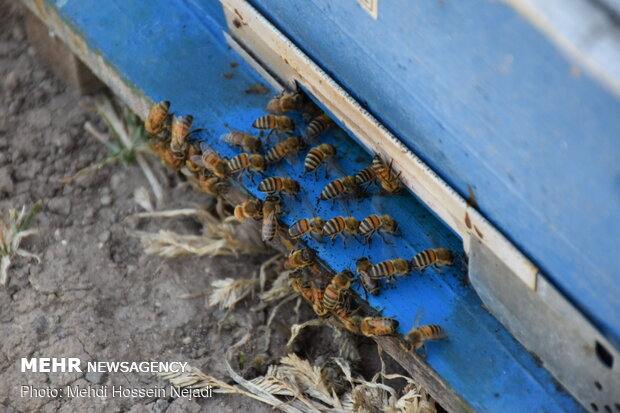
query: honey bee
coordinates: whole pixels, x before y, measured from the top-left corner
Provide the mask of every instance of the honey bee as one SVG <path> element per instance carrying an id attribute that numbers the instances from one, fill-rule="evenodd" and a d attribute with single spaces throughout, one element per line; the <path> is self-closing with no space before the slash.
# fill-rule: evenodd
<path id="1" fill-rule="evenodd" d="M 388 278 L 389 283 L 396 275 L 403 276 L 407 274 L 411 271 L 411 267 L 409 261 L 404 259 L 398 258 L 397 259 L 384 261 L 374 265 L 367 271 L 368 275 L 373 279 Z"/>
<path id="2" fill-rule="evenodd" d="M 265 157 L 268 163 L 272 164 L 278 162 L 286 156 L 288 157 L 292 157 L 302 150 L 306 148 L 307 145 L 305 140 L 300 137 L 290 137 L 273 146 L 267 153 Z"/>
<path id="3" fill-rule="evenodd" d="M 324 290 L 320 288 L 313 282 L 307 283 L 302 282 L 300 277 L 292 273 L 291 278 L 291 287 L 298 293 L 308 302 L 312 305 L 314 312 L 321 317 L 327 314 L 322 305 Z"/>
<path id="4" fill-rule="evenodd" d="M 261 200 L 248 200 L 236 206 L 234 210 L 234 215 L 236 219 L 240 222 L 247 218 L 252 218 L 257 220 L 263 217 L 263 204 Z"/>
<path id="5" fill-rule="evenodd" d="M 292 250 L 289 254 L 288 258 L 285 264 L 285 268 L 296 271 L 305 268 L 314 264 L 316 256 L 316 251 L 312 249 L 308 248 L 303 248 L 296 250 Z"/>
<path id="6" fill-rule="evenodd" d="M 264 130 L 270 130 L 266 138 L 275 130 L 283 132 L 293 132 L 295 129 L 295 124 L 294 120 L 286 116 L 274 115 L 267 115 L 258 118 L 253 122 L 252 126 L 257 129 Z"/>
<path id="7" fill-rule="evenodd" d="M 305 170 L 301 176 L 304 176 L 308 173 L 314 171 L 318 174 L 318 168 L 324 163 L 334 157 L 336 153 L 336 149 L 333 145 L 327 144 L 321 144 L 311 149 L 307 155 L 304 162 Z M 327 178 L 327 163 L 325 172 Z"/>
<path id="8" fill-rule="evenodd" d="M 225 190 L 229 186 L 227 181 L 215 176 L 211 176 L 200 174 L 198 178 L 198 183 L 201 191 L 208 194 L 215 196 L 221 195 Z"/>
<path id="9" fill-rule="evenodd" d="M 325 186 L 321 193 L 319 200 L 327 200 L 334 199 L 339 196 L 349 193 L 353 193 L 357 191 L 358 187 L 353 176 L 346 176 L 343 178 L 337 179 L 331 182 Z"/>
<path id="10" fill-rule="evenodd" d="M 200 157 L 201 151 L 197 144 L 193 144 L 189 146 L 187 158 L 185 161 L 185 165 L 190 172 L 197 175 L 203 171 L 203 167 L 201 165 L 194 162 L 192 160 L 193 157 L 196 156 Z"/>
<path id="11" fill-rule="evenodd" d="M 306 132 L 306 136 L 311 140 L 317 137 L 334 124 L 333 120 L 327 115 L 328 114 L 323 113 L 312 120 L 308 125 Z"/>
<path id="12" fill-rule="evenodd" d="M 193 116 L 189 115 L 184 116 L 174 116 L 172 123 L 170 149 L 174 156 L 180 159 L 185 157 L 188 145 L 187 141 L 193 121 Z"/>
<path id="13" fill-rule="evenodd" d="M 241 147 L 245 152 L 254 153 L 258 153 L 263 151 L 263 148 L 261 140 L 251 135 L 245 133 L 234 131 L 236 132 L 230 132 L 223 135 L 219 138 L 229 145 L 235 147 Z"/>
<path id="14" fill-rule="evenodd" d="M 376 174 L 374 169 L 371 165 L 354 175 L 354 176 L 356 184 L 360 186 L 364 184 L 368 183 L 376 179 Z"/>
<path id="15" fill-rule="evenodd" d="M 202 156 L 194 156 L 190 159 L 195 163 L 204 167 L 215 175 L 219 178 L 225 179 L 229 178 L 231 172 L 227 161 L 219 155 L 216 151 L 212 150 L 208 150 L 203 152 Z"/>
<path id="16" fill-rule="evenodd" d="M 292 275 L 290 278 L 290 284 L 294 291 L 295 291 L 307 301 L 312 304 L 313 300 L 313 296 L 312 292 L 307 283 L 303 283 L 300 276 Z"/>
<path id="17" fill-rule="evenodd" d="M 372 167 L 375 172 L 376 176 L 380 183 L 382 188 L 389 193 L 395 193 L 400 191 L 402 187 L 400 181 L 400 172 L 397 174 L 395 174 L 392 168 L 392 162 L 386 164 L 384 160 L 378 155 L 373 158 Z"/>
<path id="18" fill-rule="evenodd" d="M 353 217 L 345 217 L 337 216 L 327 221 L 323 229 L 323 235 L 328 236 L 332 242 L 332 246 L 336 237 L 340 234 L 343 238 L 343 243 L 346 247 L 346 238 L 344 234 L 345 232 L 350 235 L 354 236 L 358 233 L 358 229 L 360 225 L 360 221 Z"/>
<path id="19" fill-rule="evenodd" d="M 262 241 L 268 241 L 272 240 L 275 236 L 276 231 L 278 226 L 277 216 L 281 213 L 280 200 L 278 197 L 269 194 L 263 203 L 262 210 L 263 219 L 262 224 Z"/>
<path id="20" fill-rule="evenodd" d="M 300 186 L 298 182 L 290 178 L 274 177 L 270 177 L 260 182 L 258 187 L 258 191 L 265 192 L 272 194 L 280 191 L 284 193 L 289 195 L 293 195 L 297 194 L 300 190 Z"/>
<path id="21" fill-rule="evenodd" d="M 376 279 L 371 278 L 368 272 L 372 267 L 374 265 L 365 257 L 356 260 L 356 271 L 358 275 L 358 279 L 361 283 L 365 291 L 375 296 L 379 294 L 380 288 L 380 282 Z"/>
<path id="22" fill-rule="evenodd" d="M 310 294 L 312 298 L 311 297 L 311 302 L 313 310 L 319 317 L 323 317 L 327 315 L 328 311 L 324 308 L 323 304 L 323 300 L 325 289 L 319 288 L 312 280 L 309 285 Z"/>
<path id="23" fill-rule="evenodd" d="M 359 321 L 359 329 L 362 335 L 370 337 L 372 336 L 376 336 L 393 335 L 396 331 L 399 325 L 398 321 L 392 318 L 384 317 L 365 317 Z"/>
<path id="24" fill-rule="evenodd" d="M 183 164 L 184 163 L 182 158 L 180 159 L 174 156 L 172 152 L 170 151 L 168 142 L 162 141 L 151 141 L 149 144 L 151 149 L 160 159 L 165 165 L 175 172 L 178 172 Z"/>
<path id="25" fill-rule="evenodd" d="M 350 311 L 343 306 L 336 308 L 332 313 L 342 324 L 346 329 L 356 334 L 360 334 L 360 318 L 352 316 Z"/>
<path id="26" fill-rule="evenodd" d="M 388 243 L 379 230 L 391 234 L 395 234 L 397 227 L 397 223 L 390 215 L 378 215 L 374 214 L 365 218 L 359 225 L 359 234 L 363 236 L 367 244 L 369 244 L 372 236 L 376 233 L 380 235 L 384 242 Z"/>
<path id="27" fill-rule="evenodd" d="M 156 135 L 163 131 L 166 127 L 166 122 L 169 118 L 170 101 L 162 101 L 161 102 L 154 104 L 151 108 L 147 117 L 145 121 L 145 128 L 146 132 L 150 135 Z"/>
<path id="28" fill-rule="evenodd" d="M 334 311 L 338 307 L 342 305 L 344 301 L 344 291 L 350 287 L 354 277 L 353 272 L 346 270 L 333 276 L 329 285 L 325 289 L 323 297 L 323 308 L 330 312 Z"/>
<path id="29" fill-rule="evenodd" d="M 266 108 L 267 112 L 277 115 L 282 115 L 290 111 L 296 110 L 300 108 L 302 104 L 303 98 L 301 94 L 296 92 L 292 93 L 284 93 L 283 93 L 269 101 Z"/>
<path id="30" fill-rule="evenodd" d="M 416 350 L 421 347 L 425 346 L 425 341 L 430 341 L 443 339 L 447 337 L 445 330 L 441 326 L 433 324 L 428 325 L 424 325 L 413 329 L 406 335 L 405 340 L 410 344 L 411 348 Z"/>
<path id="31" fill-rule="evenodd" d="M 325 220 L 318 217 L 310 219 L 302 219 L 298 221 L 289 227 L 289 236 L 293 239 L 297 239 L 301 237 L 309 232 L 313 235 L 319 236 L 323 235 L 323 229 L 325 224 Z"/>
<path id="32" fill-rule="evenodd" d="M 249 155 L 245 153 L 242 153 L 227 161 L 229 171 L 233 174 L 239 172 L 243 175 L 246 171 L 255 172 L 262 174 L 266 169 L 266 162 L 263 156 L 257 154 L 253 154 Z M 252 179 L 253 181 L 253 175 L 250 175 Z"/>
<path id="33" fill-rule="evenodd" d="M 452 265 L 454 261 L 454 255 L 452 251 L 442 248 L 438 248 L 436 249 L 431 249 L 425 250 L 415 255 L 411 261 L 412 268 L 419 271 L 423 272 L 427 267 L 432 266 L 444 265 L 447 266 Z"/>

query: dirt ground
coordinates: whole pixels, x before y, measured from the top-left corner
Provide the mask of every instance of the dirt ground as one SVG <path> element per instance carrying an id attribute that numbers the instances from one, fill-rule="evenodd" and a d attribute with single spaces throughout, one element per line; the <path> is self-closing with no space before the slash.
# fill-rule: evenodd
<path id="1" fill-rule="evenodd" d="M 265 257 L 217 258 L 194 257 L 168 260 L 145 254 L 139 240 L 127 234 L 134 230 L 157 231 L 162 224 L 183 233 L 198 233 L 199 225 L 191 219 L 178 219 L 170 223 L 132 218 L 140 210 L 133 198 L 134 189 L 148 184 L 139 168 L 118 162 L 69 184 L 60 184 L 59 180 L 103 159 L 107 154 L 104 148 L 83 129 L 88 119 L 100 130 L 106 130 L 98 116 L 81 107 L 80 102 L 86 100 L 53 76 L 39 61 L 26 39 L 21 9 L 11 0 L 0 0 L 0 91 L 3 103 L 0 107 L 0 209 L 5 215 L 9 208 L 29 207 L 38 200 L 43 200 L 43 208 L 31 224 L 39 233 L 25 240 L 22 247 L 40 256 L 42 262 L 18 258 L 10 270 L 11 279 L 8 288 L 0 288 L 0 411 L 5 412 L 193 412 L 200 411 L 237 412 L 241 411 L 264 412 L 273 411 L 266 405 L 243 396 L 215 394 L 211 399 L 165 398 L 42 398 L 20 397 L 19 388 L 23 385 L 63 387 L 70 384 L 85 386 L 90 383 L 150 388 L 165 385 L 160 378 L 150 374 L 21 373 L 20 366 L 21 357 L 78 357 L 83 361 L 186 361 L 208 374 L 226 380 L 223 360 L 226 350 L 254 326 L 264 324 L 269 310 L 249 311 L 252 303 L 244 302 L 232 313 L 206 308 L 204 297 L 183 300 L 178 296 L 206 289 L 214 277 L 251 277 Z M 294 321 L 294 300 L 281 310 L 268 348 L 261 348 L 260 340 L 253 340 L 246 346 L 247 358 L 263 353 L 268 361 L 280 358 L 288 337 L 288 328 Z M 209 201 L 208 196 L 195 193 L 158 164 L 155 171 L 167 194 L 161 209 L 197 206 Z"/>

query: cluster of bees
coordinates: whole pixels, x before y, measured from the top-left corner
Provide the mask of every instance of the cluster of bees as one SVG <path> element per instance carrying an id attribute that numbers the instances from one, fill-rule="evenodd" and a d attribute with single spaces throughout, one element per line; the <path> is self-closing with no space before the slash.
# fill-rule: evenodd
<path id="1" fill-rule="evenodd" d="M 278 217 L 284 213 L 281 203 L 283 196 L 297 197 L 301 189 L 299 181 L 289 177 L 265 176 L 267 169 L 285 159 L 291 160 L 314 143 L 317 137 L 334 125 L 333 120 L 299 92 L 282 94 L 269 101 L 266 110 L 270 113 L 255 120 L 251 126 L 260 131 L 259 137 L 238 131 L 227 132 L 220 139 L 231 147 L 240 148 L 243 152 L 231 158 L 224 157 L 204 143 L 200 144 L 190 137 L 201 129 L 192 129 L 193 116 L 176 116 L 170 112 L 170 102 L 163 101 L 153 105 L 145 122 L 145 128 L 150 136 L 150 147 L 175 172 L 184 166 L 196 177 L 202 190 L 213 195 L 221 195 L 228 186 L 231 178 L 249 175 L 254 184 L 255 173 L 263 178 L 256 189 L 266 194 L 265 199 L 248 200 L 234 207 L 234 216 L 240 221 L 250 219 L 262 222 L 261 234 L 264 241 L 271 241 L 282 226 Z M 367 257 L 359 258 L 355 264 L 357 276 L 349 269 L 334 275 L 327 273 L 318 263 L 316 250 L 308 248 L 296 248 L 291 251 L 285 265 L 291 271 L 291 285 L 310 305 L 319 317 L 334 317 L 345 329 L 366 336 L 395 335 L 399 322 L 392 318 L 373 315 L 362 316 L 363 311 L 356 294 L 349 288 L 355 283 L 360 284 L 368 294 L 379 295 L 382 279 L 388 284 L 414 271 L 424 271 L 428 266 L 452 265 L 455 257 L 451 251 L 441 248 L 422 251 L 410 260 L 398 258 L 373 264 Z M 319 241 L 326 237 L 333 243 L 338 236 L 342 236 L 345 246 L 347 238 L 352 237 L 361 243 L 369 244 L 376 234 L 388 243 L 383 234 L 398 235 L 398 225 L 391 216 L 373 214 L 360 221 L 354 217 L 338 216 L 327 220 L 317 217 L 297 221 L 288 228 L 289 238 L 298 239 L 308 234 Z M 375 183 L 384 194 L 395 194 L 402 190 L 399 174 L 380 155 L 375 155 L 371 165 L 355 174 L 333 180 L 323 188 L 317 202 L 367 196 L 368 185 Z M 301 179 L 312 172 L 317 176 L 321 167 L 325 166 L 325 178 L 337 152 L 336 146 L 326 143 L 320 143 L 310 148 L 305 158 Z M 406 339 L 412 349 L 420 348 L 427 341 L 446 337 L 443 328 L 437 325 L 424 325 L 407 333 Z M 292 111 L 301 111 L 306 127 L 304 136 L 287 136 L 297 129 L 294 119 L 285 114 Z M 281 138 L 265 152 L 263 142 L 267 145 L 273 132 Z"/>

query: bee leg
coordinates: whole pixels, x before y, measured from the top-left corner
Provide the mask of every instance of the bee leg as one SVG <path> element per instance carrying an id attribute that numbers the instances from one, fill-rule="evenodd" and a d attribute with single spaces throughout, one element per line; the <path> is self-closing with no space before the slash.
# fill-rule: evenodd
<path id="1" fill-rule="evenodd" d="M 377 232 L 385 244 L 389 245 L 393 245 L 393 243 L 387 240 L 381 232 Z"/>
<path id="2" fill-rule="evenodd" d="M 328 167 L 326 163 L 325 168 L 325 179 L 329 178 L 328 177 Z"/>
<path id="3" fill-rule="evenodd" d="M 270 145 L 270 136 L 274 131 L 274 129 L 271 129 L 267 135 L 266 134 L 265 141 L 267 145 Z M 262 132 L 261 133 L 262 135 Z"/>
<path id="4" fill-rule="evenodd" d="M 345 235 L 343 234 L 341 234 L 343 241 L 343 247 L 346 248 L 346 242 L 347 240 Z"/>
<path id="5" fill-rule="evenodd" d="M 413 348 L 409 342 L 405 340 L 404 342 L 402 341 L 399 342 L 400 345 L 402 350 L 406 352 L 410 352 L 414 349 Z"/>
<path id="6" fill-rule="evenodd" d="M 421 348 L 422 348 L 423 352 L 422 350 L 422 355 L 421 355 L 424 360 L 428 359 L 427 358 L 427 351 L 426 344 L 422 344 Z"/>
<path id="7" fill-rule="evenodd" d="M 192 135 L 196 133 L 197 133 L 201 132 L 205 130 L 204 128 L 199 128 L 197 129 L 191 130 L 186 136 L 186 138 L 188 138 Z"/>
<path id="8" fill-rule="evenodd" d="M 312 232 L 310 232 L 310 237 L 314 239 L 316 242 L 320 243 L 324 243 L 324 241 L 320 239 L 317 235 Z"/>
<path id="9" fill-rule="evenodd" d="M 332 247 L 335 243 L 335 239 L 336 237 L 334 236 L 330 238 L 331 242 Z"/>
<path id="10" fill-rule="evenodd" d="M 364 300 L 367 301 L 368 301 L 368 292 L 364 286 L 362 284 L 362 288 L 364 295 Z"/>

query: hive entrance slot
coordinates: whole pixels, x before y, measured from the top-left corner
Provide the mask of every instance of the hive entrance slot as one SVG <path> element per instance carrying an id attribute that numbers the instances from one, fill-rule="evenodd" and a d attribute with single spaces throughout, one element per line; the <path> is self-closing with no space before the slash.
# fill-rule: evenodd
<path id="1" fill-rule="evenodd" d="M 600 342 L 596 341 L 595 346 L 595 351 L 598 358 L 606 367 L 611 369 L 613 366 L 614 359 L 612 354 L 607 350 L 605 346 L 603 346 Z"/>

